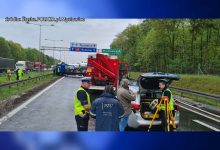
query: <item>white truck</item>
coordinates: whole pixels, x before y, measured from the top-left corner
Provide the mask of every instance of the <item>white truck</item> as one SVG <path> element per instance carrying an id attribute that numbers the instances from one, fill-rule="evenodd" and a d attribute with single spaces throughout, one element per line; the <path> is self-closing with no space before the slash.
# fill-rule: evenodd
<path id="1" fill-rule="evenodd" d="M 29 61 L 17 61 L 15 65 L 15 68 L 16 70 L 20 68 L 21 69 L 24 71 L 32 71 L 33 69 L 33 63 Z"/>

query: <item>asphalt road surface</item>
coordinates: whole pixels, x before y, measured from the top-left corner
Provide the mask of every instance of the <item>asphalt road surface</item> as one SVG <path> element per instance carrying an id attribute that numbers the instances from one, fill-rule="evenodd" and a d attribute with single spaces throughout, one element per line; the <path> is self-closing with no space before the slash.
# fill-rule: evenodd
<path id="1" fill-rule="evenodd" d="M 0 130 L 13 131 L 46 131 L 55 131 L 53 130 L 60 131 L 76 131 L 76 123 L 74 118 L 73 109 L 73 101 L 74 93 L 80 85 L 80 80 L 76 78 L 64 78 L 58 82 L 53 86 L 26 106 L 26 107 L 19 111 L 13 116 L 7 120 L 3 122 L 0 126 Z"/>
<path id="2" fill-rule="evenodd" d="M 215 118 L 208 115 L 202 116 L 194 113 L 185 109 L 181 108 L 180 109 L 180 124 L 178 128 L 178 131 L 215 131 L 215 129 L 219 131 L 220 127 L 219 119 L 215 119 L 216 121 L 209 119 L 211 118 Z"/>

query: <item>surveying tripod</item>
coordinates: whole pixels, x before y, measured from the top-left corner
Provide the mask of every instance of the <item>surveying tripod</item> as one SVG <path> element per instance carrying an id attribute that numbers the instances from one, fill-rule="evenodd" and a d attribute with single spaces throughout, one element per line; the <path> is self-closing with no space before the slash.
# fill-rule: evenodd
<path id="1" fill-rule="evenodd" d="M 166 128 L 167 130 L 166 131 L 170 132 L 170 118 L 172 121 L 172 125 L 173 129 L 177 129 L 176 128 L 175 120 L 173 116 L 172 110 L 170 110 L 170 106 L 169 99 L 167 96 L 162 96 L 162 97 L 159 104 L 156 106 L 157 108 L 155 113 L 150 124 L 149 129 L 148 127 L 148 132 L 149 132 L 152 126 L 157 115 L 159 110 L 160 110 L 162 102 L 164 102 L 165 110 L 163 110 L 165 115 L 166 125 L 165 129 Z"/>

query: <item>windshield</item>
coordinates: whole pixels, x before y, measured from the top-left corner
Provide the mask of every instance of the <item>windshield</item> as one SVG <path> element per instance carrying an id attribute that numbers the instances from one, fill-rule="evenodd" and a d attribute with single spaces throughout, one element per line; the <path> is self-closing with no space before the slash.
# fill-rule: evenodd
<path id="1" fill-rule="evenodd" d="M 23 64 L 16 64 L 16 66 L 23 66 Z"/>

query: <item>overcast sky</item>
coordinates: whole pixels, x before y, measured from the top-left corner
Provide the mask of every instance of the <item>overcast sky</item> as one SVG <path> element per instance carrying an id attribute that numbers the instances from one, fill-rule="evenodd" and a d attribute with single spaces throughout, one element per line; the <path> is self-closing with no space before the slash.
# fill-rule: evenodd
<path id="1" fill-rule="evenodd" d="M 99 49 L 106 48 L 110 48 L 111 43 L 117 34 L 124 30 L 129 24 L 136 24 L 140 22 L 139 20 L 135 19 L 86 19 L 85 22 L 71 22 L 67 23 L 61 22 L 53 24 L 56 26 L 42 26 L 41 46 L 53 46 L 53 41 L 46 41 L 43 39 L 62 40 L 64 42 L 55 42 L 55 46 L 68 47 L 70 46 L 70 42 L 94 43 L 97 43 L 97 48 Z M 4 37 L 5 39 L 14 41 L 21 44 L 24 48 L 30 47 L 39 49 L 39 26 L 23 23 L 25 22 L 7 22 L 6 23 L 4 19 L 0 19 L 0 36 Z M 62 60 L 63 62 L 65 57 L 65 62 L 70 63 L 75 63 L 85 61 L 89 53 L 71 52 L 62 52 Z M 59 59 L 60 57 L 59 52 L 55 52 L 55 57 Z M 52 51 L 46 51 L 45 53 L 52 56 Z M 52 23 L 46 23 L 42 23 L 48 25 Z"/>

